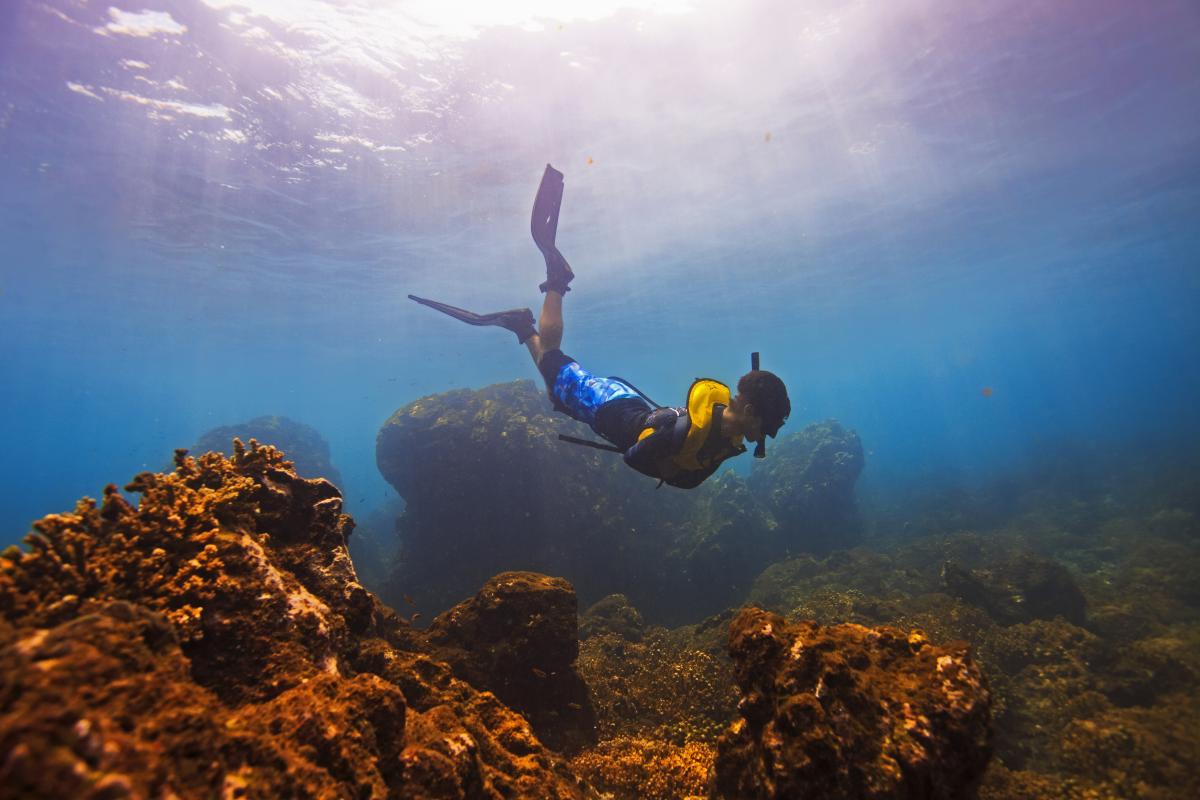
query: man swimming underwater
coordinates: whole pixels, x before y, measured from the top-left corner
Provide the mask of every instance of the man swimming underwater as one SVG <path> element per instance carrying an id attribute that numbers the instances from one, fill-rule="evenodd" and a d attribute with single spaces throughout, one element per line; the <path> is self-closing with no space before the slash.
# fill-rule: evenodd
<path id="1" fill-rule="evenodd" d="M 497 326 L 512 331 L 527 348 L 544 380 L 555 409 L 589 425 L 595 433 L 612 443 L 612 447 L 560 435 L 565 440 L 622 453 L 627 464 L 642 473 L 679 488 L 694 488 L 712 475 L 723 461 L 746 451 L 743 440 L 757 442 L 755 457 L 765 457 L 765 437 L 774 437 L 790 415 L 790 403 L 784 383 L 773 373 L 758 369 L 757 352 L 752 357 L 752 370 L 739 379 L 735 397 L 726 385 L 712 379 L 697 379 L 689 389 L 685 407 L 652 407 L 645 396 L 625 380 L 595 376 L 559 349 L 564 329 L 562 303 L 574 273 L 554 243 L 563 191 L 563 174 L 547 164 L 535 201 L 531 225 L 532 237 L 545 258 L 548 279 L 538 287 L 546 294 L 539 321 L 540 333 L 528 308 L 479 315 L 447 304 L 410 295 L 411 299 L 472 325 Z"/>

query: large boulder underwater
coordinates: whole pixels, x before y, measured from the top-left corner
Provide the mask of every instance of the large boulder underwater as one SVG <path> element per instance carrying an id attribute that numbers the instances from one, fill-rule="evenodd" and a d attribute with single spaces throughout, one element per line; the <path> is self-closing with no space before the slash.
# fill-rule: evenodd
<path id="1" fill-rule="evenodd" d="M 747 483 L 751 493 L 768 511 L 780 529 L 781 539 L 800 546 L 791 548 L 820 555 L 852 546 L 860 539 L 861 523 L 855 498 L 855 485 L 865 463 L 863 448 L 859 437 L 832 419 L 806 426 L 798 432 L 784 437 L 770 449 L 768 458 L 756 462 Z"/>
<path id="2" fill-rule="evenodd" d="M 987 758 L 989 693 L 962 645 L 934 647 L 914 633 L 851 626 L 791 625 L 757 608 L 681 631 L 647 630 L 627 600 L 612 597 L 595 607 L 585 654 L 578 637 L 581 623 L 574 587 L 561 578 L 523 571 L 498 574 L 422 632 L 374 597 L 359 581 L 346 545 L 354 527 L 336 487 L 324 479 L 303 479 L 275 448 L 238 442 L 231 456 L 178 452 L 172 473 L 140 473 L 124 490 L 141 496 L 134 506 L 111 484 L 99 504 L 85 497 L 71 512 L 43 517 L 25 544 L 0 553 L 0 798 L 430 798 L 720 798 L 820 796 L 831 786 L 847 797 L 970 797 Z M 648 737 L 641 719 L 671 724 L 674 734 Z M 701 728 L 674 728 L 698 714 L 708 721 Z"/>
<path id="3" fill-rule="evenodd" d="M 847 624 L 828 626 L 809 621 L 790 624 L 780 615 L 748 607 L 732 622 L 728 639 L 741 698 L 737 708 L 741 718 L 719 740 L 715 765 L 717 796 L 728 798 L 866 797 L 891 798 L 958 798 L 975 794 L 991 756 L 990 700 L 986 680 L 963 642 L 941 647 L 931 645 L 922 633 Z"/>
<path id="4" fill-rule="evenodd" d="M 528 380 L 474 390 L 462 389 L 418 399 L 397 410 L 379 429 L 376 452 L 379 470 L 406 503 L 397 525 L 401 550 L 391 578 L 379 591 L 396 606 L 405 594 L 424 609 L 440 611 L 467 596 L 488 577 L 505 570 L 532 570 L 567 577 L 587 604 L 612 593 L 624 593 L 650 619 L 673 623 L 690 622 L 737 603 L 764 566 L 793 554 L 853 546 L 862 537 L 853 486 L 864 465 L 859 436 L 830 420 L 780 438 L 765 462 L 756 462 L 748 480 L 729 470 L 690 492 L 664 487 L 626 467 L 619 455 L 559 441 L 558 433 L 596 440 L 589 428 L 552 410 L 545 396 Z"/>

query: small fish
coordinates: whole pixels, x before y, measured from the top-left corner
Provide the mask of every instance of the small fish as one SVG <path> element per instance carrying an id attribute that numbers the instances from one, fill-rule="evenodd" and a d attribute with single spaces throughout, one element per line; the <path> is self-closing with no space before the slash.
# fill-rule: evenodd
<path id="1" fill-rule="evenodd" d="M 588 157 L 586 163 L 589 165 L 593 165 L 594 161 L 592 157 Z"/>
<path id="2" fill-rule="evenodd" d="M 410 605 L 415 607 L 416 605 L 415 601 L 413 600 L 409 594 L 403 594 L 402 596 L 404 601 Z"/>
<path id="3" fill-rule="evenodd" d="M 547 678 L 547 673 L 539 668 L 534 667 L 532 670 L 533 674 L 539 678 L 543 679 Z"/>
<path id="4" fill-rule="evenodd" d="M 575 710 L 582 710 L 582 706 L 580 704 L 572 702 L 567 703 L 568 708 Z"/>
<path id="5" fill-rule="evenodd" d="M 986 386 L 981 389 L 981 395 L 984 397 L 989 397 L 993 396 L 994 391 L 992 387 Z"/>
<path id="6" fill-rule="evenodd" d="M 415 623 L 422 616 L 420 612 L 414 612 L 410 618 L 409 623 Z"/>

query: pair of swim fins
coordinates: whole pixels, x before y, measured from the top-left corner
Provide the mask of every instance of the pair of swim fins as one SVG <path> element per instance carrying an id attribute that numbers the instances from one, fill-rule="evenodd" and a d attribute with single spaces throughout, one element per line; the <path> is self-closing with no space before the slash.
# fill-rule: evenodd
<path id="1" fill-rule="evenodd" d="M 542 292 L 555 291 L 565 294 L 574 275 L 565 259 L 558 250 L 555 243 L 559 214 L 564 187 L 563 174 L 547 164 L 535 198 L 531 220 L 531 235 L 545 259 L 547 268 L 547 280 L 539 286 Z M 410 299 L 471 325 L 504 327 L 516 334 L 519 342 L 523 343 L 536 333 L 532 312 L 528 308 L 482 314 L 478 314 L 444 303 L 408 294 Z"/>

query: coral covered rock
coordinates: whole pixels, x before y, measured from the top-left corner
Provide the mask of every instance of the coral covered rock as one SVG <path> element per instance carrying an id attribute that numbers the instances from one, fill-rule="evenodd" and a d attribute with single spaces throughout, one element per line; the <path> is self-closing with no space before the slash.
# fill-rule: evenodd
<path id="1" fill-rule="evenodd" d="M 623 594 L 613 594 L 599 600 L 585 611 L 580 617 L 579 640 L 606 633 L 612 633 L 631 642 L 640 642 L 646 626 L 641 615 Z"/>
<path id="2" fill-rule="evenodd" d="M 619 456 L 558 442 L 558 432 L 591 437 L 589 429 L 563 416 L 552 415 L 545 399 L 528 380 L 473 390 L 460 390 L 423 398 L 400 408 L 382 427 L 377 438 L 377 463 L 382 474 L 407 503 L 397 527 L 403 546 L 392 586 L 416 599 L 422 608 L 444 609 L 472 593 L 491 576 L 507 570 L 528 570 L 566 577 L 588 603 L 615 591 L 627 592 L 640 605 L 658 593 L 660 574 L 668 579 L 672 573 L 653 555 L 667 547 L 647 534 L 668 509 L 687 502 L 683 492 L 655 492 L 653 483 L 624 466 Z"/>
<path id="3" fill-rule="evenodd" d="M 765 510 L 744 479 L 730 470 L 720 476 L 710 478 L 703 487 L 703 491 L 693 492 L 689 498 L 692 502 L 685 518 L 671 522 L 682 529 L 675 537 L 670 551 L 695 585 L 708 588 L 705 593 L 724 600 L 721 607 L 693 603 L 693 614 L 710 614 L 741 601 L 740 595 L 764 566 L 784 556 L 790 547 L 785 532 Z"/>
<path id="4" fill-rule="evenodd" d="M 937 588 L 939 584 L 935 574 L 926 576 L 915 570 L 902 568 L 891 555 L 859 548 L 845 551 L 836 551 L 821 559 L 805 555 L 772 564 L 754 580 L 747 600 L 750 604 L 780 613 L 789 618 L 814 620 L 827 624 L 850 621 L 872 624 L 887 618 L 898 603 L 911 596 Z"/>
<path id="5" fill-rule="evenodd" d="M 488 694 L 454 678 L 449 667 L 417 651 L 420 638 L 358 583 L 344 544 L 352 524 L 332 483 L 299 478 L 277 450 L 253 444 L 249 450 L 237 445 L 231 460 L 213 452 L 194 460 L 179 454 L 173 474 L 141 473 L 127 488 L 142 495 L 136 508 L 110 485 L 100 506 L 83 499 L 72 513 L 49 516 L 36 523 L 25 553 L 11 547 L 0 559 L 0 797 L 146 797 L 577 798 L 585 792 L 554 754 L 542 747 L 525 720 Z"/>
<path id="6" fill-rule="evenodd" d="M 907 635 L 893 628 L 872 629 L 852 624 L 824 627 L 810 621 L 789 625 L 779 616 L 753 608 L 743 610 L 731 626 L 729 644 L 742 697 L 738 707 L 742 718 L 720 739 L 716 764 L 715 796 L 727 798 L 849 797 L 862 798 L 959 798 L 974 795 L 990 756 L 990 701 L 987 685 L 964 645 L 933 646 L 918 631 Z"/>
<path id="7" fill-rule="evenodd" d="M 1085 619 L 1087 604 L 1084 595 L 1068 570 L 1055 561 L 1030 555 L 1023 555 L 998 564 L 987 570 L 968 570 L 948 560 L 943 567 L 943 577 L 948 593 L 984 610 L 998 622 L 1008 624 L 1061 616 L 1076 625 L 1082 625 Z"/>
<path id="8" fill-rule="evenodd" d="M 577 632 L 577 602 L 573 588 L 567 581 L 534 573 L 510 572 L 493 577 L 476 596 L 437 616 L 426 633 L 431 655 L 450 664 L 456 675 L 480 689 L 492 690 L 503 702 L 527 716 L 541 740 L 555 749 L 573 751 L 595 739 L 595 718 L 587 688 L 574 667 L 579 651 Z"/>
<path id="9" fill-rule="evenodd" d="M 780 527 L 780 534 L 791 553 L 803 551 L 823 554 L 833 549 L 851 547 L 861 539 L 861 527 L 854 496 L 854 487 L 865 462 L 861 440 L 855 432 L 844 428 L 834 420 L 827 420 L 785 437 L 773 446 L 767 459 L 755 462 L 749 481 L 750 490 L 761 499 Z"/>

